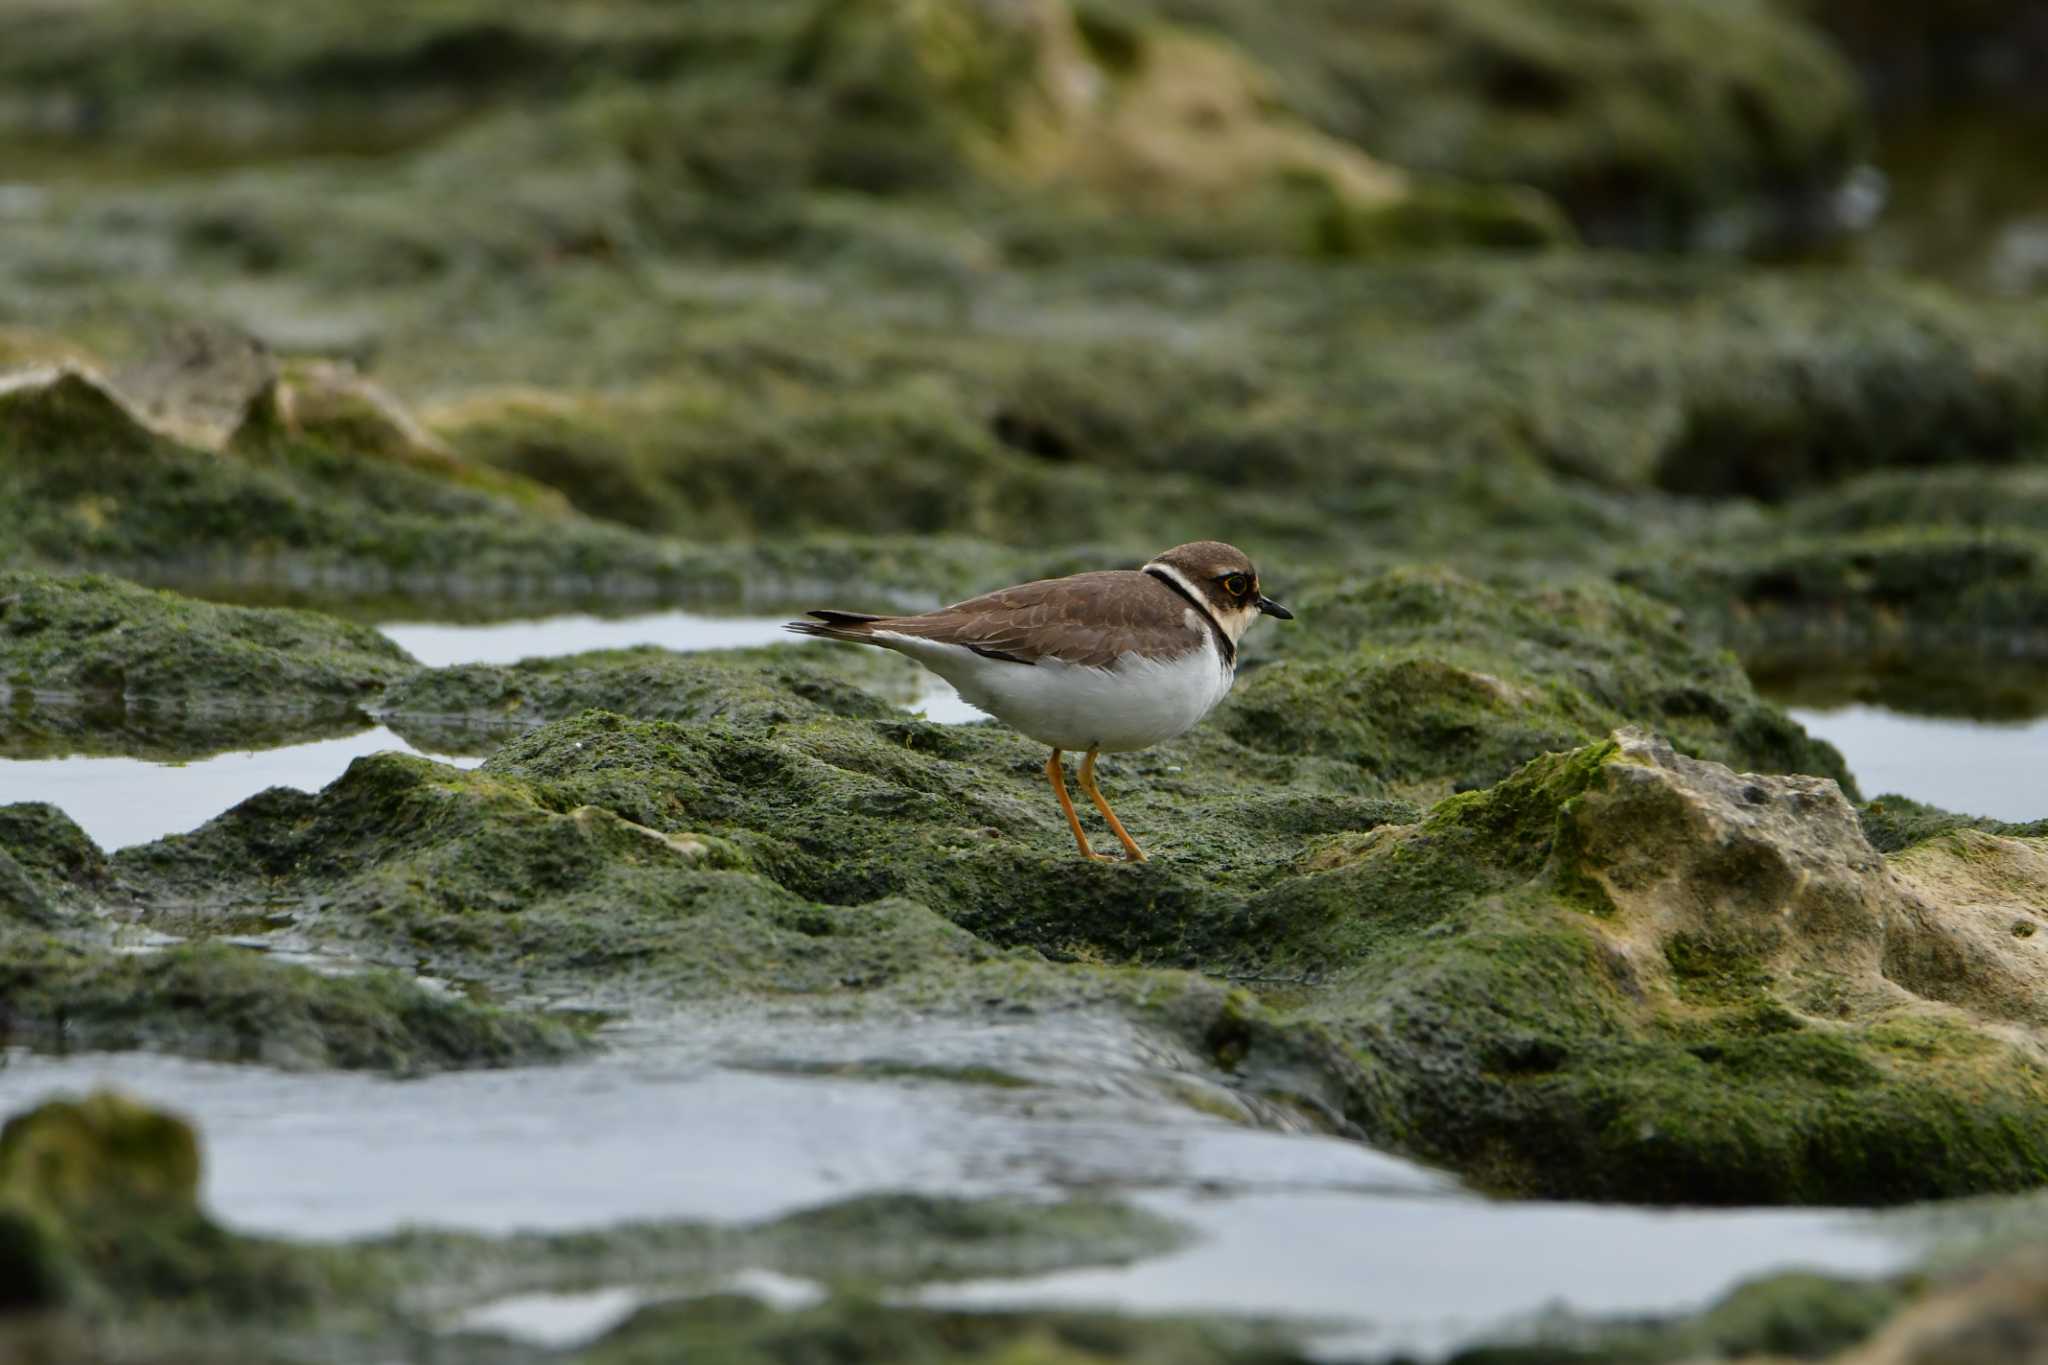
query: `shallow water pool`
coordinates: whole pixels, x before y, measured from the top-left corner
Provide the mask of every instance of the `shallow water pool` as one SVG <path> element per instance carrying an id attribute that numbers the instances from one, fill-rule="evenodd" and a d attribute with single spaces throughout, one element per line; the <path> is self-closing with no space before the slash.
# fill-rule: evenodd
<path id="1" fill-rule="evenodd" d="M 2048 717 L 2009 722 L 1913 715 L 1868 705 L 1850 705 L 1831 709 L 1801 709 L 1791 712 L 1811 733 L 1834 744 L 1842 753 L 1866 798 L 1894 793 L 1959 813 L 2023 822 L 2048 817 Z"/>
<path id="2" fill-rule="evenodd" d="M 179 761 L 84 755 L 0 760 L 0 804 L 45 800 L 63 809 L 105 850 L 121 848 L 192 830 L 254 794 L 276 785 L 315 791 L 339 777 L 354 758 L 386 750 L 423 753 L 461 767 L 475 767 L 482 758 L 438 753 L 364 717 L 358 733 Z M 432 666 L 511 663 L 524 659 L 650 644 L 683 652 L 790 643 L 834 647 L 781 631 L 787 617 L 720 617 L 673 611 L 610 620 L 586 615 L 483 624 L 390 624 L 379 629 L 423 662 Z M 933 676 L 905 708 L 940 723 L 967 723 L 985 718 Z"/>
<path id="3" fill-rule="evenodd" d="M 340 775 L 354 758 L 381 751 L 420 752 L 400 736 L 380 725 L 353 735 L 182 762 L 156 762 L 133 758 L 77 755 L 56 759 L 0 760 L 0 804 L 31 801 L 50 802 L 66 812 L 103 849 L 111 851 L 193 829 L 258 792 L 280 785 L 315 791 Z M 434 755 L 441 761 L 464 767 L 477 766 L 481 758 Z"/>
<path id="4" fill-rule="evenodd" d="M 1130 1198 L 1196 1232 L 1188 1248 L 1130 1265 L 929 1289 L 921 1297 L 948 1304 L 1052 1304 L 1239 1314 L 1316 1323 L 1332 1352 L 1440 1349 L 1546 1308 L 1640 1314 L 1695 1307 L 1751 1276 L 1798 1266 L 1867 1275 L 1901 1269 L 1919 1254 L 1918 1240 L 1885 1215 L 1825 1210 L 1670 1211 L 1484 1200 L 1426 1169 L 1337 1137 L 1229 1122 L 1173 1098 L 1200 1078 L 1117 1020 L 1072 1014 L 950 1030 L 924 1021 L 851 1021 L 827 1031 L 759 1020 L 680 1043 L 657 1036 L 619 1039 L 610 1053 L 573 1065 L 458 1073 L 397 1082 L 363 1075 L 301 1074 L 132 1054 L 54 1058 L 14 1053 L 0 1072 L 0 1113 L 60 1091 L 111 1083 L 197 1120 L 207 1145 L 206 1197 L 221 1216 L 241 1228 L 304 1237 L 366 1236 L 414 1223 L 488 1231 L 581 1229 L 629 1219 L 751 1220 L 877 1191 Z M 644 1297 L 628 1284 L 602 1294 L 526 1296 L 480 1321 L 558 1341 L 601 1327 Z M 844 1070 L 861 1062 L 992 1068 L 1016 1078 L 1002 1087 Z"/>

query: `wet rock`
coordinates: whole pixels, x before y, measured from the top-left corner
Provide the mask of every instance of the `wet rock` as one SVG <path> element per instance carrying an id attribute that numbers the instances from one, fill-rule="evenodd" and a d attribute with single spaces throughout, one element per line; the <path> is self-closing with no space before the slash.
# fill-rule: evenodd
<path id="1" fill-rule="evenodd" d="M 2007 849 L 2000 877 L 1973 881 L 1926 844 L 1889 866 L 1832 780 L 1740 775 L 1638 736 L 1539 759 L 1493 788 L 1445 800 L 1420 820 L 1321 758 L 1271 758 L 1215 735 L 1134 758 L 1109 777 L 1127 822 L 1155 843 L 1153 863 L 1112 867 L 1073 860 L 1031 745 L 996 728 L 955 730 L 791 706 L 686 725 L 590 713 L 534 730 L 470 773 L 395 754 L 362 759 L 322 794 L 266 793 L 192 834 L 116 855 L 149 920 L 176 905 L 180 923 L 199 932 L 259 887 L 313 939 L 521 991 L 560 985 L 619 1008 L 747 994 L 874 992 L 970 1013 L 987 1001 L 1091 1001 L 1198 1044 L 1213 1066 L 1353 1122 L 1368 1136 L 1515 1192 L 1696 1202 L 1874 1201 L 2018 1187 L 2038 1179 L 2048 1151 L 2035 1058 L 2032 947 L 2010 925 L 2039 918 L 2030 855 Z M 1103 966 L 1184 967 L 1255 983 L 1272 1001 L 1195 990 L 1185 977 L 1105 972 Z M 1313 822 L 1278 814 L 1312 792 Z M 1140 1003 L 1182 999 L 1182 1015 Z"/>
<path id="2" fill-rule="evenodd" d="M 145 453 L 152 443 L 153 434 L 142 414 L 100 376 L 68 363 L 53 367 L 19 369 L 0 375 L 0 447 L 12 455 L 53 448 L 89 450 L 96 453 L 132 457 Z"/>
<path id="3" fill-rule="evenodd" d="M 1251 674 L 1220 718 L 1231 737 L 1259 751 L 1321 755 L 1355 763 L 1405 794 L 1439 794 L 1490 786 L 1537 755 L 1590 742 L 1627 722 L 1652 725 L 1697 755 L 1749 768 L 1824 775 L 1855 791 L 1840 755 L 1758 697 L 1736 661 L 1694 636 L 1681 614 L 1654 600 L 1592 581 L 1525 589 L 1490 586 L 1444 570 L 1396 570 L 1303 598 L 1295 604 L 1313 629 L 1273 634 L 1266 645 L 1282 662 Z"/>
<path id="4" fill-rule="evenodd" d="M 519 767 L 469 773 L 396 753 L 358 760 L 318 798 L 280 789 L 249 800 L 194 834 L 119 854 L 120 865 L 155 899 L 175 898 L 194 908 L 196 928 L 233 905 L 235 884 L 290 889 L 301 931 L 394 966 L 429 961 L 438 972 L 529 992 L 545 981 L 615 1005 L 649 997 L 711 1000 L 746 991 L 829 991 L 848 985 L 874 986 L 945 963 L 985 956 L 989 950 L 919 904 L 871 896 L 862 904 L 821 905 L 756 872 L 761 835 L 735 826 L 712 793 L 738 798 L 714 769 L 766 744 L 733 731 L 722 759 L 681 726 L 598 718 L 556 726 L 547 746 L 584 774 L 586 781 L 531 781 Z M 649 778 L 657 782 L 635 797 L 629 790 Z"/>
<path id="5" fill-rule="evenodd" d="M 1972 1365 L 2023 1365 L 2048 1351 L 2048 1255 L 2036 1246 L 2004 1257 L 1994 1257 L 1970 1271 L 1956 1275 L 1904 1311 L 1866 1344 L 1839 1357 L 1841 1365 L 1943 1365 L 1947 1362 L 1968 1362 Z"/>
<path id="6" fill-rule="evenodd" d="M 272 960 L 246 944 L 252 918 L 245 909 L 228 935 L 243 943 L 126 952 L 107 943 L 110 919 L 134 910 L 134 893 L 85 834 L 56 808 L 38 802 L 0 806 L 0 1042 L 49 1049 L 147 1049 L 187 1056 L 256 1062 L 284 1068 L 363 1068 L 407 1074 L 447 1068 L 550 1060 L 580 1052 L 588 1045 L 587 1032 L 567 1019 L 504 1010 L 435 990 L 408 975 L 385 972 L 322 973 Z M 254 916 L 256 930 L 270 936 L 289 929 L 289 916 Z"/>
<path id="7" fill-rule="evenodd" d="M 1068 539 L 1107 535 L 1116 522 L 1109 509 L 1140 499 L 1149 522 L 1170 496 L 1192 500 L 1180 513 L 1190 524 L 1204 512 L 1220 516 L 1221 501 L 1213 491 L 1178 484 L 1148 493 L 1100 469 L 1054 465 L 1006 445 L 984 393 L 926 374 L 865 383 L 847 375 L 783 381 L 769 403 L 742 386 L 681 380 L 637 396 L 540 400 L 529 394 L 480 395 L 433 413 L 434 428 L 470 459 L 561 488 L 581 510 L 640 528 L 718 541 L 744 531 L 777 537 L 851 531 L 875 535 L 954 533 L 1014 541 L 1023 525 L 1059 525 Z"/>
<path id="8" fill-rule="evenodd" d="M 374 629 L 307 612 L 215 606 L 98 575 L 64 576 L 25 570 L 0 570 L 0 684 L 11 690 L 89 698 L 122 698 L 190 706 L 294 708 L 304 710 L 350 708 L 376 695 L 381 687 L 416 670 L 411 658 Z"/>
<path id="9" fill-rule="evenodd" d="M 566 502 L 557 491 L 510 473 L 462 460 L 387 391 L 341 362 L 312 361 L 287 364 L 241 404 L 226 444 L 247 457 L 262 458 L 288 448 L 293 440 L 309 440 L 353 455 L 402 464 L 449 483 L 502 495 L 511 501 L 551 515 L 565 510 Z"/>

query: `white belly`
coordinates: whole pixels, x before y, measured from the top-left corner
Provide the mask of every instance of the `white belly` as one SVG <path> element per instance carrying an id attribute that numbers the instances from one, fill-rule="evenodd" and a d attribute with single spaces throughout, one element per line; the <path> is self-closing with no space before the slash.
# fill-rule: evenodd
<path id="1" fill-rule="evenodd" d="M 952 684 L 964 700 L 1031 738 L 1061 750 L 1123 752 L 1146 748 L 1189 730 L 1230 691 L 1233 673 L 1223 666 L 1212 639 L 1204 638 L 1202 647 L 1170 662 L 1155 662 L 1127 652 L 1111 668 L 1097 669 L 1044 658 L 1034 665 L 990 659 L 963 648 L 900 636 L 887 636 L 889 645 L 919 661 Z"/>

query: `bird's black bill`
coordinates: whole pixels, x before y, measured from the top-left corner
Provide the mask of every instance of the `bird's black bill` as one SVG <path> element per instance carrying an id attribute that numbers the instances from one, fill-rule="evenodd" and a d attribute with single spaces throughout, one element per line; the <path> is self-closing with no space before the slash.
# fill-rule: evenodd
<path id="1" fill-rule="evenodd" d="M 1291 611 L 1272 599 L 1261 596 L 1256 603 L 1258 609 L 1261 613 L 1283 620 L 1289 620 L 1294 619 L 1294 615 Z"/>

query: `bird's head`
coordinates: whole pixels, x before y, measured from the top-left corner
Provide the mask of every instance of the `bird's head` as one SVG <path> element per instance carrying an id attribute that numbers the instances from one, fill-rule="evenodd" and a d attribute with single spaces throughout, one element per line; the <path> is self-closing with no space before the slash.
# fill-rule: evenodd
<path id="1" fill-rule="evenodd" d="M 1162 572 L 1172 577 L 1191 597 L 1207 606 L 1234 645 L 1261 614 L 1289 621 L 1294 613 L 1263 595 L 1258 572 L 1247 554 L 1235 547 L 1219 541 L 1199 541 L 1180 545 L 1162 553 L 1145 566 L 1146 572 Z"/>

